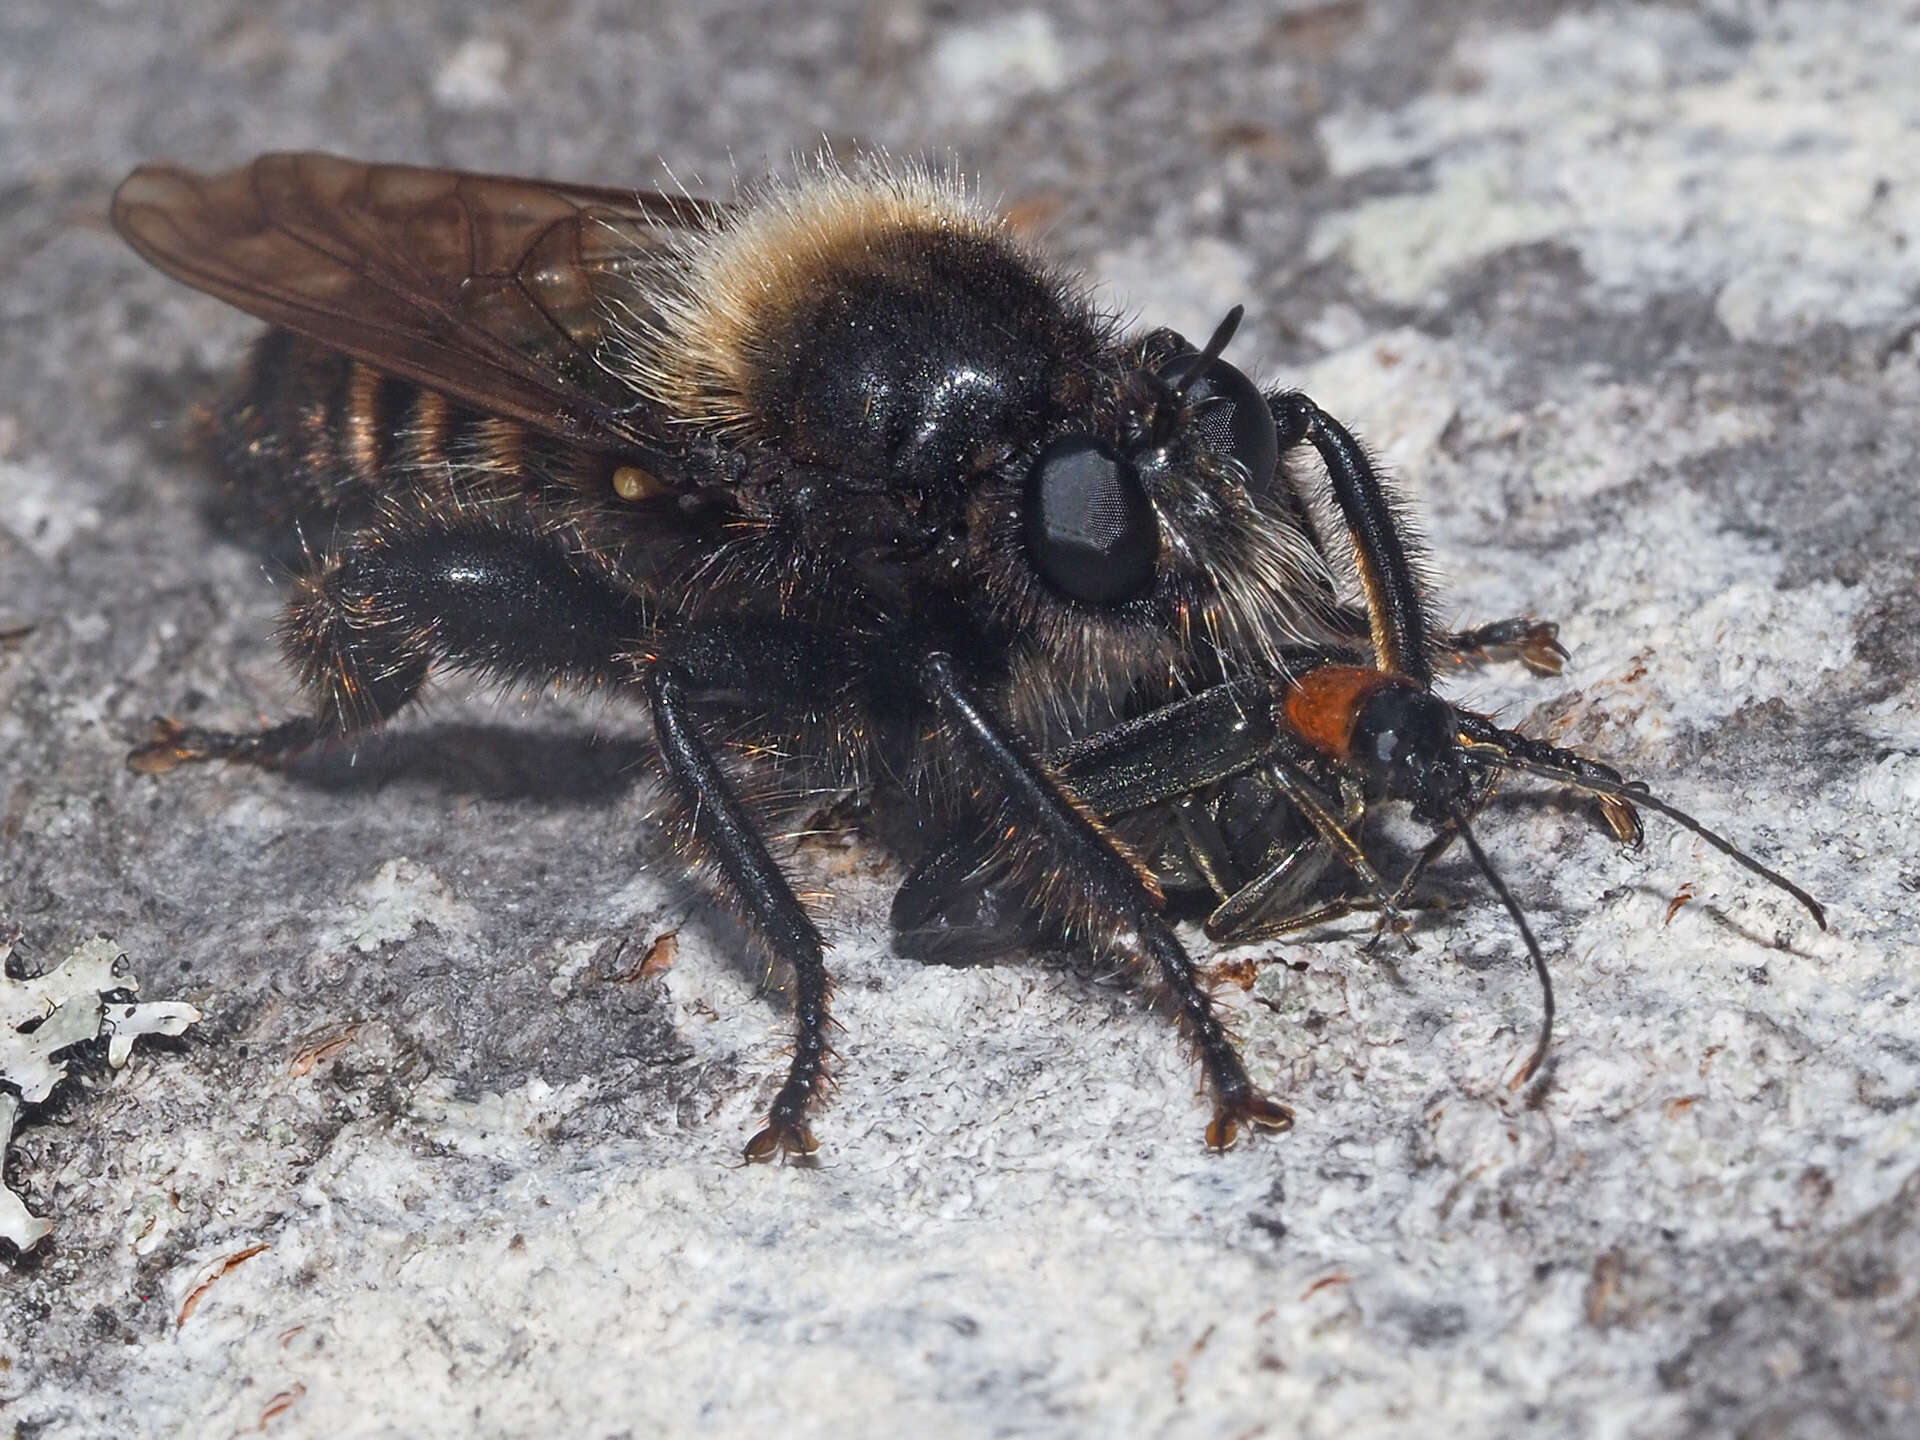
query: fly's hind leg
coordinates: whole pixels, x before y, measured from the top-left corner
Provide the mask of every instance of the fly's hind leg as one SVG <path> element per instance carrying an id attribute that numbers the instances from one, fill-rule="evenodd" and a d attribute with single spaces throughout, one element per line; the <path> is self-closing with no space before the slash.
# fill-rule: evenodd
<path id="1" fill-rule="evenodd" d="M 149 740 L 127 755 L 128 767 L 141 774 L 162 774 L 187 763 L 221 759 L 273 767 L 312 747 L 325 733 L 314 720 L 302 717 L 252 731 L 224 731 L 185 725 L 169 717 L 156 717 Z"/>
<path id="2" fill-rule="evenodd" d="M 661 656 L 640 597 L 607 568 L 554 533 L 516 526 L 512 516 L 455 513 L 376 523 L 315 564 L 301 580 L 282 627 L 282 645 L 317 703 L 315 716 L 248 733 L 170 727 L 129 759 L 136 769 L 159 771 L 193 760 L 228 758 L 272 765 L 325 738 L 368 730 L 407 706 L 438 664 L 508 682 L 571 682 L 642 691 L 651 705 L 661 766 L 688 840 L 716 863 L 726 887 L 766 947 L 797 976 L 795 1056 L 765 1126 L 746 1148 L 749 1159 L 810 1154 L 816 1146 L 806 1116 L 827 1080 L 830 994 L 821 938 L 694 722 L 693 707 L 715 694 L 775 696 L 793 705 L 817 701 L 821 677 L 845 659 L 818 638 L 760 624 L 739 633 L 685 632 L 671 656 Z"/>
<path id="3" fill-rule="evenodd" d="M 308 693 L 316 696 L 316 713 L 248 731 L 227 731 L 184 725 L 166 717 L 157 721 L 150 741 L 128 754 L 128 766 L 141 773 L 159 774 L 190 762 L 229 760 L 271 768 L 285 764 L 323 740 L 372 729 L 414 700 L 431 669 L 433 623 L 407 625 L 408 613 L 429 608 L 432 598 L 419 592 L 418 578 L 393 565 L 395 555 L 371 542 L 322 557 L 298 581 L 279 630 L 283 652 Z"/>
<path id="4" fill-rule="evenodd" d="M 342 548 L 318 558 L 298 581 L 281 626 L 281 645 L 306 690 L 316 697 L 315 713 L 253 731 L 221 731 L 160 721 L 151 740 L 128 755 L 129 766 L 144 773 L 161 773 L 188 762 L 223 759 L 268 766 L 282 764 L 321 741 L 373 729 L 412 703 L 436 663 L 510 680 L 621 682 L 631 679 L 617 655 L 622 645 L 643 633 L 638 602 L 616 581 L 550 535 L 523 533 L 494 521 L 459 516 L 379 524 L 357 534 Z"/>

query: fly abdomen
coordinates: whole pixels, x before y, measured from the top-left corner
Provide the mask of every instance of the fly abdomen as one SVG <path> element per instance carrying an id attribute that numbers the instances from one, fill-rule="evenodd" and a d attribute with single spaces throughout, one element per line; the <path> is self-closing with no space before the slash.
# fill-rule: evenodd
<path id="1" fill-rule="evenodd" d="M 456 404 L 435 390 L 393 376 L 288 331 L 275 329 L 257 343 L 234 389 L 213 415 L 208 448 L 257 522 L 283 528 L 289 521 L 329 529 L 357 527 L 383 503 L 498 499 L 523 491 L 532 440 L 521 424 Z"/>

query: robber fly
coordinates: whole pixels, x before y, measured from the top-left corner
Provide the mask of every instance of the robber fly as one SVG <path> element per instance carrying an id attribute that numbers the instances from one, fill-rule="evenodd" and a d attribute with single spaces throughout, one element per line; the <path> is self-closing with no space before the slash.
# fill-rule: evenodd
<path id="1" fill-rule="evenodd" d="M 1288 1128 L 1288 1107 L 1257 1089 L 1166 914 L 1157 878 L 1098 813 L 1171 804 L 1233 775 L 1244 736 L 1286 762 L 1260 772 L 1312 830 L 1309 847 L 1364 867 L 1352 820 L 1293 784 L 1295 771 L 1402 795 L 1492 871 L 1467 828 L 1490 766 L 1529 768 L 1611 795 L 1609 773 L 1447 707 L 1431 694 L 1432 658 L 1442 651 L 1393 501 L 1348 433 L 1303 395 L 1264 395 L 1225 358 L 1238 310 L 1199 348 L 1167 329 L 1130 333 L 955 183 L 907 166 L 817 170 L 734 203 L 303 155 L 269 155 L 223 175 L 148 166 L 121 185 L 112 218 L 135 249 L 166 272 L 271 323 L 209 437 L 236 490 L 332 542 L 309 558 L 287 610 L 281 641 L 316 703 L 314 715 L 244 734 L 164 724 L 130 761 L 146 772 L 213 757 L 274 764 L 329 738 L 367 731 L 410 705 L 435 668 L 614 690 L 643 705 L 674 833 L 792 980 L 796 1027 L 788 1070 L 747 1157 L 806 1156 L 831 1057 L 826 946 L 775 857 L 740 772 L 772 767 L 798 785 L 890 795 L 939 828 L 979 818 L 1032 903 L 1088 948 L 1135 962 L 1166 998 L 1213 1098 L 1207 1144 L 1225 1148 L 1243 1125 Z M 1363 605 L 1345 606 L 1286 453 L 1310 446 L 1320 456 L 1355 559 Z"/>

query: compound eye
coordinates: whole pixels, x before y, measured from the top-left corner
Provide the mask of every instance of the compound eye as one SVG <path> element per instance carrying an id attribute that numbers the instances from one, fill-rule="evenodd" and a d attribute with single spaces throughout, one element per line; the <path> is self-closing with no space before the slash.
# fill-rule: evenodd
<path id="1" fill-rule="evenodd" d="M 1190 426 L 1207 448 L 1235 459 L 1244 470 L 1252 488 L 1263 489 L 1271 483 L 1278 460 L 1277 432 L 1270 407 L 1253 382 L 1240 370 L 1218 357 L 1185 390 Z M 1180 385 L 1200 357 L 1197 352 L 1173 358 L 1159 373 L 1170 385 Z"/>
<path id="2" fill-rule="evenodd" d="M 1071 598 L 1094 604 L 1109 604 L 1136 597 L 1151 587 L 1160 538 L 1152 506 L 1132 464 L 1088 438 L 1074 435 L 1055 442 L 1038 456 L 1028 475 L 1025 511 L 1025 541 L 1031 559 L 1046 581 Z"/>

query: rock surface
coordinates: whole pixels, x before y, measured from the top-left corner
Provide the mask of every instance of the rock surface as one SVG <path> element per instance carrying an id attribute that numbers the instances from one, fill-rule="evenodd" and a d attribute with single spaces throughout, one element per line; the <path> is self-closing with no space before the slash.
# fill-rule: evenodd
<path id="1" fill-rule="evenodd" d="M 911 0 L 791 5 L 302 6 L 198 0 L 90 14 L 31 0 L 0 11 L 0 683 L 0 914 L 30 972 L 105 932 L 154 995 L 193 1004 L 206 1020 L 24 1113 L 6 1177 L 54 1235 L 0 1264 L 0 1434 L 662 1435 L 690 1433 L 1892 1437 L 1920 1433 L 1920 926 L 1920 504 L 1920 13 L 1909 4 L 1159 3 L 1116 0 L 973 17 Z M 1376 444 L 1417 501 L 1453 616 L 1550 615 L 1574 653 L 1560 680 L 1476 671 L 1452 691 L 1610 761 L 1754 848 L 1830 904 L 1830 932 L 1672 826 L 1623 854 L 1575 806 L 1504 801 L 1481 826 L 1551 951 L 1563 1009 L 1553 1085 L 1530 1107 L 1509 1089 L 1538 1001 L 1508 921 L 1464 867 L 1438 877 L 1453 904 L 1392 967 L 1362 955 L 1363 922 L 1244 952 L 1262 963 L 1251 993 L 1231 992 L 1250 1066 L 1297 1105 L 1296 1131 L 1207 1156 L 1193 1074 L 1161 1021 L 1126 984 L 1055 960 L 922 969 L 887 946 L 888 861 L 862 845 L 814 847 L 810 877 L 830 889 L 844 1064 L 817 1171 L 735 1163 L 781 1062 L 781 1005 L 648 841 L 631 710 L 456 694 L 347 767 L 135 777 L 121 759 L 156 710 L 239 724 L 294 703 L 271 641 L 278 578 L 221 533 L 183 424 L 255 327 L 141 266 L 101 221 L 112 183 L 142 158 L 219 165 L 289 146 L 590 179 L 728 185 L 830 138 L 953 153 L 1147 316 L 1194 333 L 1245 301 L 1241 354 L 1311 393 Z M 670 970 L 625 980 L 652 939 L 679 929 Z"/>

